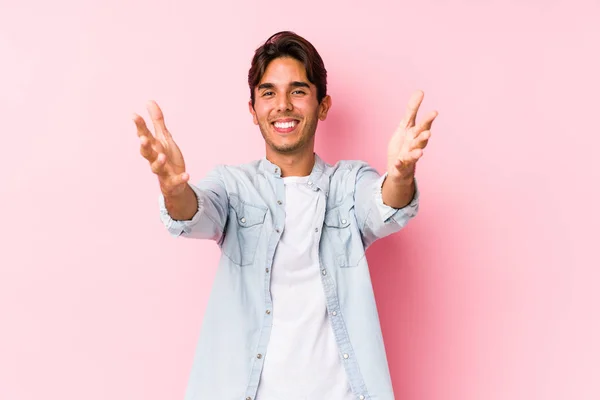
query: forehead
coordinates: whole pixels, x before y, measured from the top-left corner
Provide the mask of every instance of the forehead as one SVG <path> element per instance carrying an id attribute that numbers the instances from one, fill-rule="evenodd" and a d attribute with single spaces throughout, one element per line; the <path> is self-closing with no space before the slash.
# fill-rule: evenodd
<path id="1" fill-rule="evenodd" d="M 310 84 L 306 75 L 306 70 L 302 62 L 290 57 L 283 57 L 275 59 L 269 63 L 259 83 L 259 84 L 266 83 L 271 83 L 277 85 L 286 85 L 291 82 L 296 81 L 306 82 L 306 83 Z"/>

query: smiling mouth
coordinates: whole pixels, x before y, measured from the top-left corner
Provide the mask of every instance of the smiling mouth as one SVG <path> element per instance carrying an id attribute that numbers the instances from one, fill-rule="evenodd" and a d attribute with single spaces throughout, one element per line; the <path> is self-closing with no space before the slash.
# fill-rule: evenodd
<path id="1" fill-rule="evenodd" d="M 289 120 L 281 121 L 276 121 L 272 123 L 275 129 L 278 133 L 288 133 L 293 131 L 299 123 L 299 121 L 290 119 Z"/>

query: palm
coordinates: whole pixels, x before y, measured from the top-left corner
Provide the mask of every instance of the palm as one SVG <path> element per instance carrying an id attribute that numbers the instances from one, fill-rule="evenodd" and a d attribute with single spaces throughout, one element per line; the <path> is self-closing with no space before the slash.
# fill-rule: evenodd
<path id="1" fill-rule="evenodd" d="M 392 169 L 396 163 L 398 159 L 405 159 L 408 148 L 406 144 L 410 141 L 408 139 L 407 141 L 408 129 L 400 127 L 399 126 L 394 133 L 388 145 L 388 155 L 387 159 L 388 171 Z"/>
<path id="2" fill-rule="evenodd" d="M 182 153 L 169 133 L 167 138 L 162 132 L 159 134 L 157 130 L 155 146 L 154 144 L 156 152 L 165 154 L 166 158 L 165 166 L 168 171 L 173 174 L 179 174 L 185 172 L 185 162 Z"/>
<path id="3" fill-rule="evenodd" d="M 388 145 L 387 169 L 389 177 L 400 180 L 405 179 L 411 179 L 414 175 L 417 161 L 422 157 L 423 151 L 431 135 L 430 128 L 438 113 L 434 111 L 423 121 L 417 125 L 416 120 L 417 113 L 424 96 L 423 92 L 417 91 L 411 97 L 405 115 L 393 135 Z"/>
<path id="4" fill-rule="evenodd" d="M 162 112 L 158 105 L 154 102 L 148 103 L 148 110 L 154 126 L 154 136 L 150 131 L 141 117 L 137 115 L 134 116 L 134 121 L 136 125 L 141 144 L 140 154 L 150 162 L 152 171 L 158 176 L 161 189 L 165 195 L 176 195 L 182 192 L 185 188 L 185 184 L 190 177 L 185 171 L 185 164 L 183 156 L 179 148 L 173 139 L 171 134 L 164 123 L 164 117 Z"/>

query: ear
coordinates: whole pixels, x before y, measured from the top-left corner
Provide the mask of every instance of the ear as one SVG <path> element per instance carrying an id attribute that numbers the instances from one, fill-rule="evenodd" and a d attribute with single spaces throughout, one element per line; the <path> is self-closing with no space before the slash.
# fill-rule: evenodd
<path id="1" fill-rule="evenodd" d="M 326 95 L 322 100 L 320 104 L 319 105 L 319 112 L 318 116 L 319 120 L 323 121 L 326 119 L 328 112 L 332 105 L 332 101 L 330 96 Z"/>
<path id="2" fill-rule="evenodd" d="M 249 100 L 248 104 L 249 110 L 253 117 L 253 121 L 255 125 L 259 125 L 258 120 L 256 113 L 252 104 L 252 100 Z"/>

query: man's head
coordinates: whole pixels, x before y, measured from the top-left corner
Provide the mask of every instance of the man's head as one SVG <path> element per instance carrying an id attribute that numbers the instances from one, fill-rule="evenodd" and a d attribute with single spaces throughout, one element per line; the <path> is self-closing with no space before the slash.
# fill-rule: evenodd
<path id="1" fill-rule="evenodd" d="M 314 136 L 317 126 L 318 120 L 324 120 L 331 105 L 331 100 L 327 93 L 327 73 L 322 59 L 310 42 L 292 32 L 284 31 L 273 35 L 255 51 L 248 77 L 251 99 L 248 104 L 255 124 L 259 125 L 262 134 L 267 144 L 267 151 L 289 154 L 304 150 L 312 152 L 314 145 Z"/>

